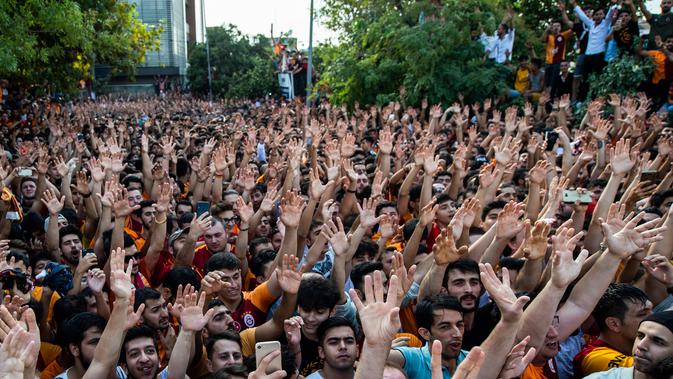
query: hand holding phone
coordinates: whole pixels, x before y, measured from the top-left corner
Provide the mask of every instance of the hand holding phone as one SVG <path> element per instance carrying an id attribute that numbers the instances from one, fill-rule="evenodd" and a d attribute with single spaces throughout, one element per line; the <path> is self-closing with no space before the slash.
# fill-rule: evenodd
<path id="1" fill-rule="evenodd" d="M 278 350 L 278 354 L 271 361 L 268 365 L 266 370 L 266 374 L 270 374 L 274 372 L 278 371 L 282 369 L 281 356 L 280 352 L 281 348 L 279 341 L 269 341 L 265 342 L 260 342 L 256 343 L 255 350 L 256 364 L 258 368 L 262 360 L 268 355 Z"/>

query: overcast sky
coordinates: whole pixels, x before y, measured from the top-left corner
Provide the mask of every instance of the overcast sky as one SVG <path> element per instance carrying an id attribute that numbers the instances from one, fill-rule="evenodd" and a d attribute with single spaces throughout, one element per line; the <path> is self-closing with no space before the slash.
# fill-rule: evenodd
<path id="1" fill-rule="evenodd" d="M 259 34 L 269 35 L 271 23 L 274 25 L 274 36 L 278 36 L 280 32 L 285 32 L 292 30 L 292 35 L 298 39 L 300 47 L 308 47 L 309 29 L 310 0 L 205 0 L 206 16 L 206 26 L 217 26 L 229 23 L 236 25 L 243 32 L 250 35 Z M 324 41 L 336 35 L 318 23 L 317 18 L 314 27 L 314 41 Z M 323 0 L 314 0 L 314 6 L 316 10 L 322 5 Z"/>
<path id="2" fill-rule="evenodd" d="M 274 23 L 274 36 L 278 35 L 280 31 L 285 32 L 292 30 L 293 36 L 298 38 L 299 47 L 307 47 L 309 38 L 309 18 L 310 0 L 205 0 L 207 26 L 217 26 L 228 23 L 236 24 L 242 32 L 252 35 L 260 33 L 269 36 L 270 24 Z M 334 38 L 335 34 L 316 21 L 314 28 L 314 41 L 324 41 L 330 38 Z M 646 2 L 649 10 L 658 13 L 660 0 L 650 0 Z M 316 11 L 323 4 L 323 0 L 314 0 Z"/>

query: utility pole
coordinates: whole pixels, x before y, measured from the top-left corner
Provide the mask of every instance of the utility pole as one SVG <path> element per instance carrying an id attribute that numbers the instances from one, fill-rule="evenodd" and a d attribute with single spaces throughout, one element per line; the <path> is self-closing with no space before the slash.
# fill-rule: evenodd
<path id="1" fill-rule="evenodd" d="M 209 102 L 212 102 L 212 74 L 210 58 L 209 41 L 207 34 L 206 20 L 205 11 L 205 5 L 204 0 L 201 0 L 202 27 L 203 28 L 204 38 L 206 46 L 207 63 L 208 77 L 208 96 Z"/>
<path id="2" fill-rule="evenodd" d="M 312 82 L 313 60 L 313 29 L 314 7 L 314 0 L 310 0 L 310 18 L 309 41 L 308 56 L 307 79 L 307 89 L 306 87 L 307 99 L 306 97 L 307 106 L 310 110 L 311 104 L 311 99 L 313 86 Z"/>

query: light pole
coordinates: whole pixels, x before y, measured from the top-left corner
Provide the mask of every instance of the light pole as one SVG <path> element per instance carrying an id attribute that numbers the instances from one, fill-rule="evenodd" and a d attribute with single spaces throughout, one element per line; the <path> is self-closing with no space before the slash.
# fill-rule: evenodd
<path id="1" fill-rule="evenodd" d="M 208 96 L 209 102 L 212 102 L 212 78 L 210 58 L 209 42 L 207 34 L 206 20 L 205 11 L 205 5 L 204 0 L 201 0 L 202 27 L 203 28 L 204 38 L 206 46 L 207 63 L 208 77 Z"/>
<path id="2" fill-rule="evenodd" d="M 306 87 L 307 94 L 306 103 L 307 101 L 307 106 L 310 110 L 311 104 L 312 87 L 313 55 L 313 26 L 314 4 L 314 0 L 310 0 L 310 18 L 309 41 L 308 55 L 307 78 L 307 89 Z"/>

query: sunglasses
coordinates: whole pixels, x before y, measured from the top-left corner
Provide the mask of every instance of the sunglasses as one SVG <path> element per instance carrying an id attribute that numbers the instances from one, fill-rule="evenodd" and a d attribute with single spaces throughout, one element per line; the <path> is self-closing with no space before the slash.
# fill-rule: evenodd
<path id="1" fill-rule="evenodd" d="M 13 290 L 15 283 L 17 289 L 23 293 L 29 293 L 33 290 L 33 285 L 32 281 L 28 278 L 26 274 L 17 270 L 10 269 L 0 272 L 0 282 L 4 290 Z"/>

